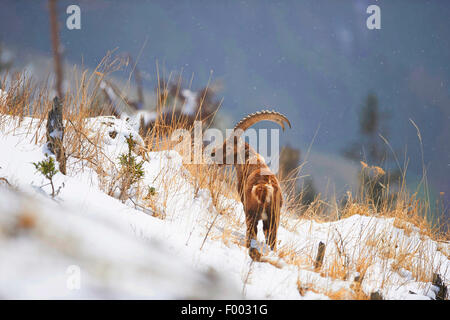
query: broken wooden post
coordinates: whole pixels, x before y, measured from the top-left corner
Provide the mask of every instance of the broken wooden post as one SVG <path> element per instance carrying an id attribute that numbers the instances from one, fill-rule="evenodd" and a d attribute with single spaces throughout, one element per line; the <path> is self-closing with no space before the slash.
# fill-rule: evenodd
<path id="1" fill-rule="evenodd" d="M 324 257 L 325 249 L 325 245 L 322 241 L 321 243 L 320 241 L 317 254 L 314 265 L 315 271 L 317 272 L 321 269 Z"/>
<path id="2" fill-rule="evenodd" d="M 434 273 L 433 275 L 432 284 L 440 289 L 436 295 L 435 301 L 436 300 L 444 300 L 447 298 L 448 288 L 445 284 L 441 277 L 438 273 Z"/>
<path id="3" fill-rule="evenodd" d="M 382 294 L 378 291 L 374 292 L 371 292 L 370 296 L 370 300 L 383 300 L 383 298 Z"/>
<path id="4" fill-rule="evenodd" d="M 47 149 L 55 155 L 57 160 L 59 164 L 59 171 L 64 174 L 66 174 L 66 159 L 65 152 L 63 144 L 64 132 L 64 128 L 62 116 L 62 105 L 57 96 L 54 97 L 52 108 L 48 113 L 47 126 Z"/>

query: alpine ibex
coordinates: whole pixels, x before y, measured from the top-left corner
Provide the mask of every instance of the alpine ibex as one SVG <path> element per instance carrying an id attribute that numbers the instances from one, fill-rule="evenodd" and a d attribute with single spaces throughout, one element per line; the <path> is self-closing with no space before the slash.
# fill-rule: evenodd
<path id="1" fill-rule="evenodd" d="M 219 159 L 224 164 L 230 164 L 228 160 L 233 159 L 233 163 L 236 167 L 237 178 L 238 182 L 238 189 L 244 209 L 246 217 L 246 245 L 250 250 L 250 256 L 256 260 L 260 260 L 260 254 L 258 250 L 251 245 L 251 241 L 257 238 L 257 227 L 259 220 L 263 220 L 263 228 L 267 244 L 272 250 L 276 249 L 277 230 L 280 218 L 280 212 L 283 200 L 279 181 L 269 168 L 263 157 L 259 154 L 247 143 L 242 141 L 240 138 L 243 132 L 258 122 L 266 120 L 278 123 L 284 131 L 286 122 L 291 127 L 289 120 L 283 115 L 274 111 L 260 111 L 247 116 L 237 123 L 231 136 L 224 142 L 223 146 L 213 151 L 212 154 L 213 159 Z M 218 155 L 218 149 L 222 150 L 222 155 Z"/>

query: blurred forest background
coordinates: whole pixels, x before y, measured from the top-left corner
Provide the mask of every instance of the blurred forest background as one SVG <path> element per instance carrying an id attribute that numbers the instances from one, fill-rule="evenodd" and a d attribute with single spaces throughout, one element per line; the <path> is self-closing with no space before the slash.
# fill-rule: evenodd
<path id="1" fill-rule="evenodd" d="M 182 73 L 186 85 L 198 90 L 210 82 L 221 85 L 217 97 L 223 100 L 220 112 L 230 118 L 230 124 L 248 114 L 269 106 L 288 116 L 294 127 L 280 135 L 287 163 L 292 167 L 305 160 L 301 182 L 309 186 L 312 199 L 316 192 L 341 198 L 349 188 L 356 190 L 361 162 L 379 166 L 395 175 L 407 164 L 407 182 L 414 191 L 426 171 L 432 206 L 438 203 L 446 209 L 450 201 L 450 125 L 450 36 L 450 3 L 446 1 L 407 0 L 401 1 L 327 1 L 323 0 L 289 1 L 171 1 L 59 0 L 57 5 L 64 62 L 94 68 L 109 50 L 129 54 L 137 63 L 145 90 L 151 94 L 157 85 L 156 65 L 164 77 L 171 72 Z M 3 0 L 0 6 L 0 67 L 19 70 L 25 68 L 36 79 L 52 72 L 52 67 L 39 70 L 52 55 L 47 1 Z M 69 30 L 65 27 L 66 9 L 72 3 L 81 7 L 81 30 Z M 366 26 L 367 8 L 372 3 L 381 7 L 381 30 L 368 30 Z M 128 80 L 130 68 L 114 73 L 116 79 Z M 416 128 L 419 128 L 423 145 L 423 162 L 421 147 Z"/>

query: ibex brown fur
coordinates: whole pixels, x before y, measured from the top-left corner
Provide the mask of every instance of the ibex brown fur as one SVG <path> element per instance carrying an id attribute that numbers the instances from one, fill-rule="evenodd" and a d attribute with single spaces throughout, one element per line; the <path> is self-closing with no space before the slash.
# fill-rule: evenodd
<path id="1" fill-rule="evenodd" d="M 262 121 L 266 120 L 278 123 L 284 130 L 285 126 L 285 122 L 291 127 L 289 120 L 283 115 L 274 111 L 262 111 L 250 115 L 240 121 L 235 127 L 231 136 L 226 140 L 221 148 L 223 153 L 223 163 L 227 164 L 227 159 L 233 158 L 233 163 L 236 167 L 237 178 L 238 182 L 238 190 L 243 204 L 246 217 L 246 224 L 247 228 L 246 237 L 246 246 L 250 249 L 252 239 L 257 239 L 257 227 L 259 220 L 263 220 L 263 228 L 267 244 L 272 250 L 276 250 L 277 231 L 280 219 L 280 212 L 283 202 L 280 184 L 277 178 L 271 171 L 265 162 L 264 158 L 260 155 L 246 142 L 240 141 L 240 137 L 244 131 L 256 123 Z M 258 250 L 252 247 L 250 250 L 250 256 L 256 260 L 260 260 L 260 254 Z M 213 151 L 213 157 L 215 157 L 217 152 Z"/>

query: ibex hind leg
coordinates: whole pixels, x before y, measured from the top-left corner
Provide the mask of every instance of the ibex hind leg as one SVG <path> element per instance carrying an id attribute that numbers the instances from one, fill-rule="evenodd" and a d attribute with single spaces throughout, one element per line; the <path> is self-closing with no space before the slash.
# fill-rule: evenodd
<path id="1" fill-rule="evenodd" d="M 246 221 L 247 225 L 246 243 L 246 247 L 249 248 L 249 255 L 253 261 L 260 261 L 261 259 L 261 252 L 260 254 L 259 249 L 256 245 L 257 241 L 257 229 L 258 219 L 256 219 L 256 215 L 254 213 L 252 216 L 248 216 Z M 252 244 L 252 239 L 254 242 L 253 246 Z"/>
<path id="2" fill-rule="evenodd" d="M 251 241 L 253 240 L 257 241 L 257 229 L 258 221 L 256 218 L 256 214 L 252 212 L 250 212 L 246 214 L 246 225 L 247 229 L 246 236 L 246 247 L 249 248 L 251 247 Z"/>
<path id="3" fill-rule="evenodd" d="M 268 208 L 266 209 L 267 219 L 263 221 L 263 228 L 266 240 L 266 243 L 273 251 L 276 250 L 277 231 L 279 222 L 279 218 L 274 209 L 275 208 Z"/>

